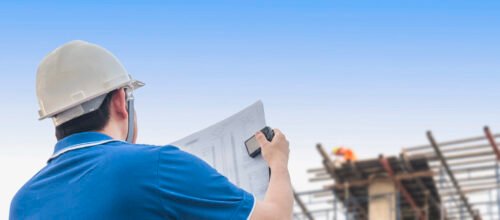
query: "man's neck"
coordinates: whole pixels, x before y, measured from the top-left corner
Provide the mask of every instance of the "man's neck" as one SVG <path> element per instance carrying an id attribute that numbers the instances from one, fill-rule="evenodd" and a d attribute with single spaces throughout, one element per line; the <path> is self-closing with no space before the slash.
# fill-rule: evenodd
<path id="1" fill-rule="evenodd" d="M 106 125 L 103 129 L 99 130 L 96 131 L 107 135 L 111 137 L 116 140 L 120 140 L 124 141 L 126 138 L 126 134 L 123 134 L 118 127 L 114 126 Z"/>

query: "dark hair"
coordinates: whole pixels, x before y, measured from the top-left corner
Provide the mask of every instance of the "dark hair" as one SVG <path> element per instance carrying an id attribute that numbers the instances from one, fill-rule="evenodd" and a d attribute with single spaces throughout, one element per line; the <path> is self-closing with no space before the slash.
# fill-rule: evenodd
<path id="1" fill-rule="evenodd" d="M 88 131 L 94 131 L 103 129 L 106 124 L 108 123 L 109 119 L 109 108 L 111 100 L 113 95 L 116 90 L 115 91 L 109 92 L 98 109 L 89 113 L 80 116 L 62 124 L 56 127 L 55 130 L 57 141 L 73 134 Z"/>

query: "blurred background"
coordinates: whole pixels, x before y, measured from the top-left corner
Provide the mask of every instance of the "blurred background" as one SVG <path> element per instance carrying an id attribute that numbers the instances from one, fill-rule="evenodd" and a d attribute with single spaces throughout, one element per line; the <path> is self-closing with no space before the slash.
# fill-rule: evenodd
<path id="1" fill-rule="evenodd" d="M 45 164 L 56 142 L 52 121 L 38 121 L 35 82 L 36 66 L 47 53 L 67 41 L 79 39 L 99 44 L 113 52 L 136 79 L 146 82 L 147 86 L 135 93 L 139 127 L 139 142 L 160 145 L 167 144 L 225 118 L 260 99 L 264 102 L 268 125 L 283 130 L 291 142 L 290 168 L 295 190 L 311 189 L 305 169 L 321 166 L 322 161 L 314 146 L 320 142 L 328 150 L 340 145 L 354 149 L 360 159 L 377 156 L 380 152 L 398 154 L 402 147 L 428 143 L 424 132 L 432 128 L 444 140 L 479 134 L 484 124 L 500 130 L 500 86 L 500 2 L 496 1 L 314 1 L 116 1 L 106 0 L 80 2 L 52 1 L 16 1 L 0 3 L 0 101 L 0 132 L 2 140 L 0 147 L 0 218 L 7 218 L 11 198 L 19 188 Z"/>

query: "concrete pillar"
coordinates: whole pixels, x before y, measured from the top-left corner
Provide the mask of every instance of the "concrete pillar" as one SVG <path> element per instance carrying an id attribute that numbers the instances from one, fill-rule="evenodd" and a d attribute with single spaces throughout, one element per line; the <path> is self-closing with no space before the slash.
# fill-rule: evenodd
<path id="1" fill-rule="evenodd" d="M 396 188 L 392 180 L 385 178 L 378 178 L 373 180 L 368 187 L 369 202 L 368 204 L 369 216 L 369 220 L 396 220 L 397 213 L 396 204 L 396 197 L 397 193 Z"/>

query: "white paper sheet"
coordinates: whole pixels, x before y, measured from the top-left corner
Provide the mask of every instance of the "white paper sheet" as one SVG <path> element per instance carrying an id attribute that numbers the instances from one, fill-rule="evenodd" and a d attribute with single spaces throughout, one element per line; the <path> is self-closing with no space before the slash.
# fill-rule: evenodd
<path id="1" fill-rule="evenodd" d="M 258 199 L 263 199 L 268 186 L 269 178 L 269 173 L 268 166 L 261 155 L 254 158 L 249 157 L 244 144 L 245 141 L 266 125 L 263 104 L 259 101 L 234 115 L 205 129 L 174 142 L 171 144 L 180 148 L 199 157 L 211 165 L 220 173 L 225 176 L 233 183 L 251 193 Z"/>

